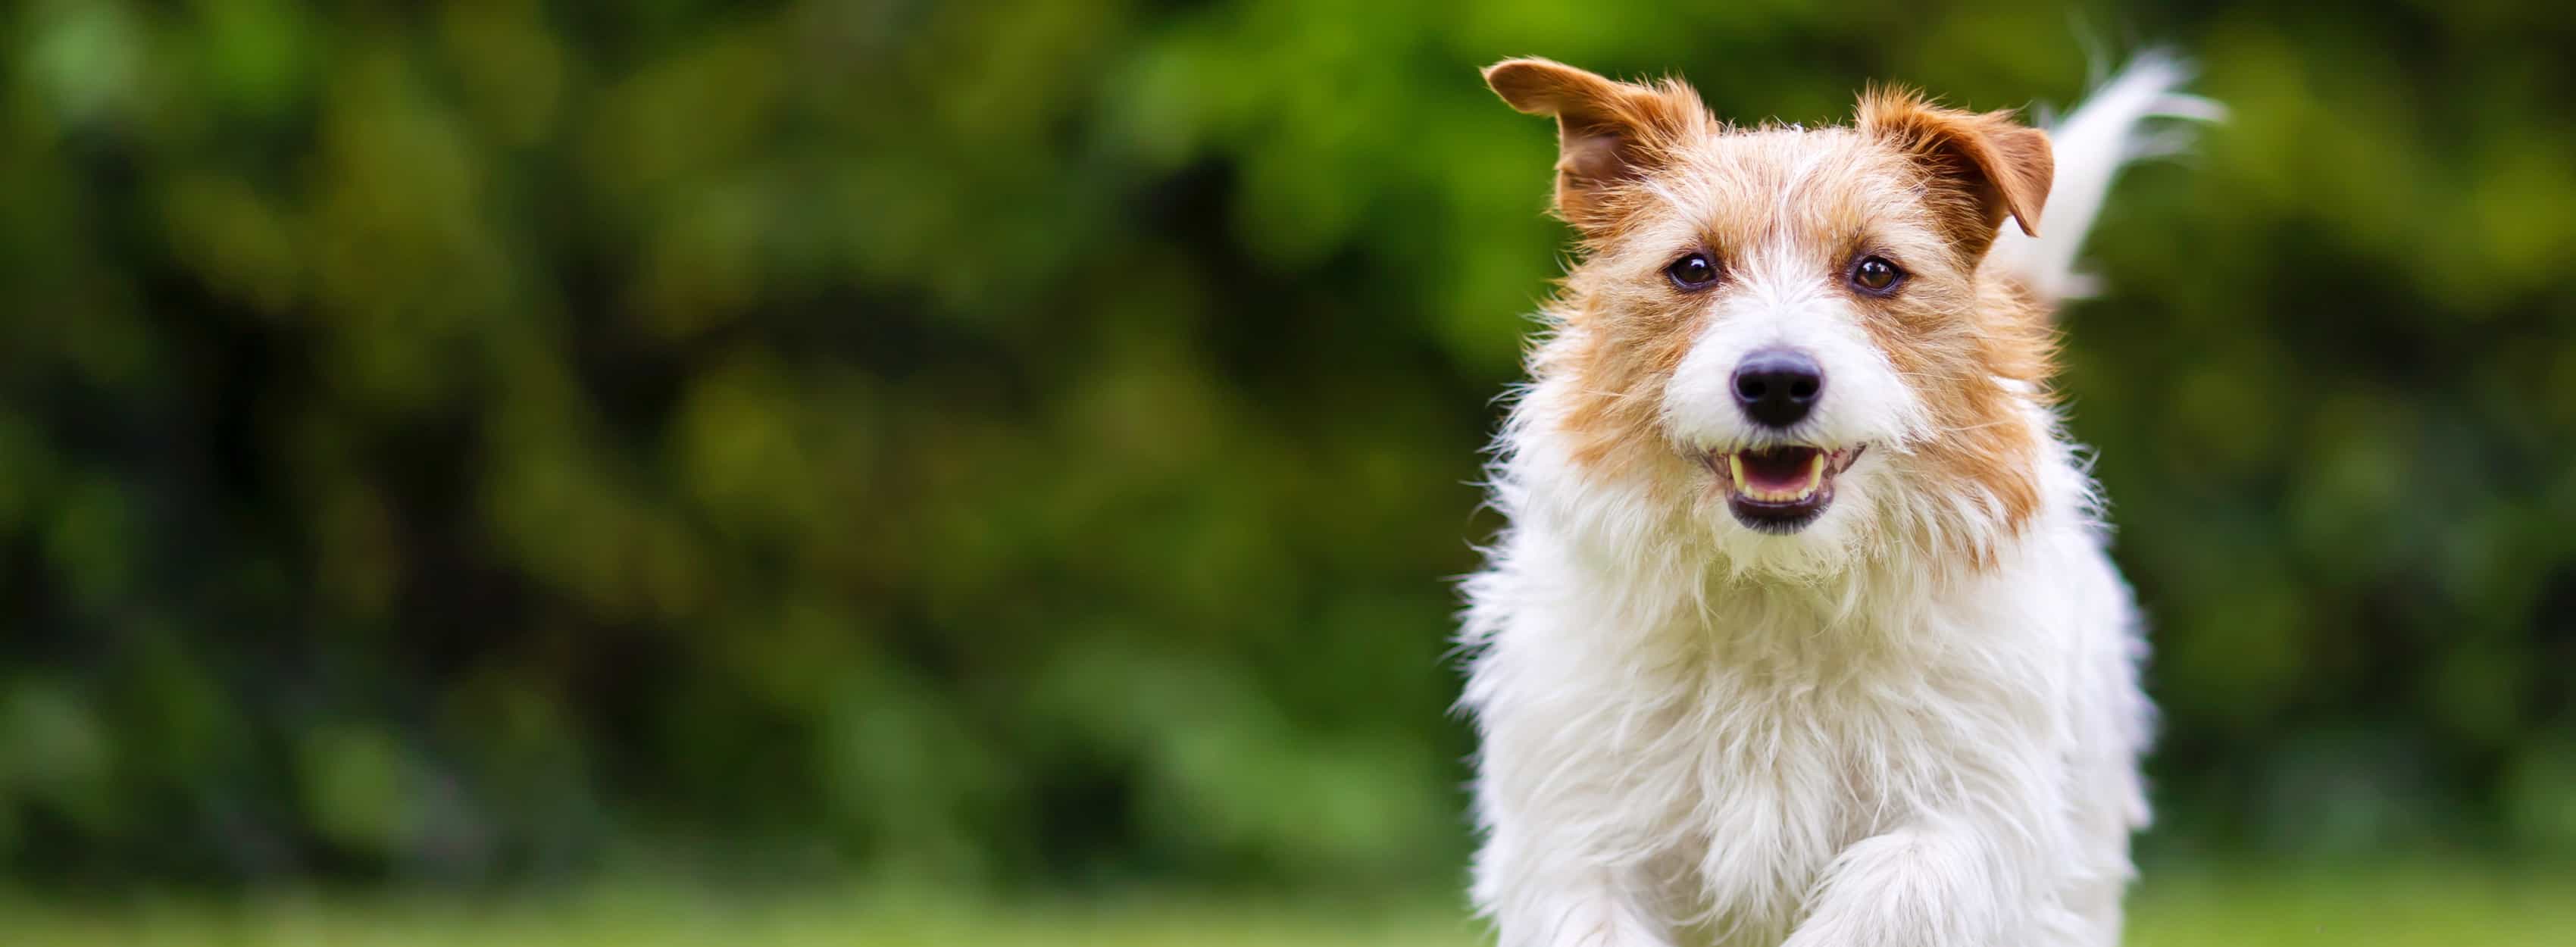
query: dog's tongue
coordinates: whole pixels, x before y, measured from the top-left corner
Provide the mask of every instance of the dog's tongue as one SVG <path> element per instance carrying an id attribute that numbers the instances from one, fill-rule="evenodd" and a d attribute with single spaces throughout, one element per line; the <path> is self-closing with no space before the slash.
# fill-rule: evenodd
<path id="1" fill-rule="evenodd" d="M 1788 498 L 1802 496 L 1814 488 L 1820 478 L 1819 452 L 1811 448 L 1793 447 L 1743 452 L 1736 456 L 1740 490 L 1757 498 L 1770 497 Z"/>

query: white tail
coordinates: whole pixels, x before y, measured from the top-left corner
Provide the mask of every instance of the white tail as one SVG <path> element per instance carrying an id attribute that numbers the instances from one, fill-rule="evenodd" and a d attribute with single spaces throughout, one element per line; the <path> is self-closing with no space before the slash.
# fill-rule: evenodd
<path id="1" fill-rule="evenodd" d="M 2150 53 L 2138 57 L 2063 118 L 2048 125 L 2056 168 L 2037 237 L 2025 236 L 2015 227 L 2004 227 L 1986 262 L 2001 273 L 2017 278 L 2046 299 L 2063 299 L 2089 295 L 2092 281 L 2075 271 L 2075 258 L 2095 220 L 2117 171 L 2132 160 L 2180 151 L 2188 138 L 2176 129 L 2154 134 L 2144 126 L 2149 118 L 2168 118 L 2213 121 L 2223 118 L 2225 109 L 2214 101 L 2176 91 L 2189 76 L 2189 66 L 2168 54 Z"/>

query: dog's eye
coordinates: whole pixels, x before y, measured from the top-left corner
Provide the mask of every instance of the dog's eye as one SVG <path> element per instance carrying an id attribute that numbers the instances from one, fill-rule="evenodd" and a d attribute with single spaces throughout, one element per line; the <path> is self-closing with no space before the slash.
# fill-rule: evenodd
<path id="1" fill-rule="evenodd" d="M 1677 288 L 1688 291 L 1703 289 L 1717 281 L 1718 269 L 1706 254 L 1691 252 L 1666 267 L 1665 273 Z"/>
<path id="2" fill-rule="evenodd" d="M 1894 264 L 1881 256 L 1871 255 L 1856 262 L 1848 278 L 1850 283 L 1857 289 L 1867 294 L 1882 296 L 1889 294 L 1904 280 L 1906 274 Z"/>

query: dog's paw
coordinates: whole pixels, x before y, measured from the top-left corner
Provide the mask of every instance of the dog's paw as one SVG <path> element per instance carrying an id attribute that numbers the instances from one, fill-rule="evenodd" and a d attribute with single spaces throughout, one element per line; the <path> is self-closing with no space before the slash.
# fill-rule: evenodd
<path id="1" fill-rule="evenodd" d="M 1664 940 L 1636 931 L 1608 929 L 1588 931 L 1565 943 L 1565 947 L 1673 947 Z"/>
<path id="2" fill-rule="evenodd" d="M 1982 863 L 1973 847 L 1957 834 L 1906 828 L 1870 838 L 1849 847 L 1837 861 L 1806 919 L 1782 947 L 1987 947 L 1994 938 L 1996 919 L 1991 884 L 1979 870 Z"/>
<path id="3" fill-rule="evenodd" d="M 1580 905 L 1560 913 L 1542 927 L 1530 929 L 1526 932 L 1535 936 L 1524 939 L 1505 932 L 1502 945 L 1531 944 L 1540 947 L 1674 947 L 1667 939 L 1654 933 L 1646 922 L 1614 903 L 1605 901 Z"/>

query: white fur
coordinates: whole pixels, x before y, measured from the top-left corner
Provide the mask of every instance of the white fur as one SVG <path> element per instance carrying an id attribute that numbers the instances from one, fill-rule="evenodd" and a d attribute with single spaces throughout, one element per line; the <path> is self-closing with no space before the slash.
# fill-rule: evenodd
<path id="1" fill-rule="evenodd" d="M 1494 500 L 1513 524 L 1468 583 L 1464 640 L 1474 655 L 1463 700 L 1482 732 L 1476 802 L 1486 840 L 1476 860 L 1473 899 L 1498 925 L 1502 947 L 1789 945 L 1796 947 L 2102 947 L 2118 942 L 2129 833 L 2147 817 L 2136 765 L 2152 718 L 2134 669 L 2143 651 L 2128 593 L 2106 556 L 2088 477 L 2048 411 L 2033 400 L 2026 409 L 2043 432 L 2040 507 L 2020 532 L 1983 537 L 1994 561 L 1981 569 L 1937 560 L 1922 535 L 1994 520 L 1907 486 L 1902 448 L 1876 449 L 1843 477 L 1827 517 L 1797 536 L 1765 536 L 1652 495 L 1650 486 L 1578 472 L 1556 422 L 1574 400 L 1567 380 L 1541 377 L 1513 409 L 1494 472 Z M 1907 387 L 1827 296 L 1786 284 L 1763 288 L 1731 321 L 1686 357 L 1709 362 L 1677 378 L 1720 378 L 1744 349 L 1778 337 L 1820 354 L 1835 385 L 1800 440 L 1897 445 L 1927 435 Z M 2120 127 L 2101 131 L 2091 106 L 2070 118 L 2058 156 L 2058 186 L 2095 191 L 2050 200 L 2050 245 L 2010 250 L 2018 272 L 2057 288 L 2113 166 L 2133 154 L 2130 130 L 2179 74 L 2163 71 L 2145 95 L 2135 72 L 2108 87 Z M 1681 437 L 1714 445 L 1761 440 L 1738 422 L 1722 388 L 1676 382 L 1665 394 L 1665 423 Z"/>

